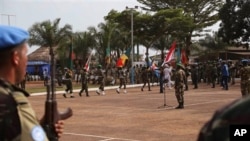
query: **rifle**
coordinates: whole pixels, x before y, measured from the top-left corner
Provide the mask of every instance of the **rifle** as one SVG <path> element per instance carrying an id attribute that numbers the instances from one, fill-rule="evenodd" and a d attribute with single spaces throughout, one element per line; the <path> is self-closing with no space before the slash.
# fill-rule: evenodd
<path id="1" fill-rule="evenodd" d="M 54 57 L 52 47 L 50 47 L 51 63 L 51 77 L 50 81 L 51 83 L 47 85 L 47 95 L 45 105 L 45 113 L 42 125 L 46 133 L 49 140 L 50 141 L 58 141 L 58 137 L 56 132 L 55 129 L 55 122 L 56 124 L 58 120 L 64 120 L 72 116 L 73 114 L 72 110 L 71 108 L 67 108 L 65 112 L 61 113 L 58 112 L 57 105 L 56 97 L 55 92 L 55 84 L 54 80 L 55 76 L 54 77 L 55 72 Z"/>

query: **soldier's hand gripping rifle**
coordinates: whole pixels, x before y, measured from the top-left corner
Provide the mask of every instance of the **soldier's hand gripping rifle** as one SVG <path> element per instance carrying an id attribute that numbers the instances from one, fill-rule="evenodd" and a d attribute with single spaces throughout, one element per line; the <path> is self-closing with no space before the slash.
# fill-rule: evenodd
<path id="1" fill-rule="evenodd" d="M 47 85 L 47 95 L 45 105 L 45 114 L 42 121 L 42 125 L 46 133 L 49 140 L 50 141 L 58 141 L 58 135 L 56 131 L 55 130 L 55 124 L 60 120 L 64 120 L 72 116 L 73 114 L 72 110 L 69 108 L 67 108 L 65 112 L 61 113 L 58 112 L 57 105 L 56 97 L 55 92 L 55 84 L 54 80 L 55 76 L 55 72 L 54 57 L 53 52 L 51 47 L 50 53 L 51 57 L 51 75 L 50 84 Z"/>

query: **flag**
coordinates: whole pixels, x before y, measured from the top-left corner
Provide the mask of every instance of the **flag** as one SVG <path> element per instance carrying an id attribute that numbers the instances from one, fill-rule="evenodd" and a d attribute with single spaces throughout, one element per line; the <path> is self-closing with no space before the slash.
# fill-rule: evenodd
<path id="1" fill-rule="evenodd" d="M 92 51 L 87 60 L 85 64 L 84 69 L 86 69 L 86 71 L 89 71 L 89 67 L 91 59 L 93 52 L 94 51 Z"/>
<path id="2" fill-rule="evenodd" d="M 68 64 L 68 69 L 69 67 L 72 71 L 73 67 L 73 60 L 75 59 L 75 55 L 73 51 L 73 45 L 71 45 L 69 49 L 69 53 Z"/>
<path id="3" fill-rule="evenodd" d="M 176 41 L 174 41 L 171 46 L 167 55 L 166 54 L 166 58 L 165 58 L 163 63 L 162 66 L 166 63 L 170 62 L 171 60 L 172 58 L 173 60 L 173 56 L 175 51 L 176 45 Z"/>
<path id="4" fill-rule="evenodd" d="M 110 64 L 110 59 L 111 61 L 110 54 L 110 47 L 106 48 L 106 55 L 105 60 L 106 64 Z"/>
<path id="5" fill-rule="evenodd" d="M 126 56 L 129 57 L 130 57 L 131 48 L 127 48 L 126 52 L 125 53 Z"/>
<path id="6" fill-rule="evenodd" d="M 178 47 L 176 55 L 177 59 L 176 57 L 176 64 L 179 63 L 181 63 L 181 54 L 180 47 Z"/>
<path id="7" fill-rule="evenodd" d="M 187 64 L 188 63 L 188 59 L 187 58 L 185 49 L 182 49 L 181 52 L 181 60 L 182 64 Z"/>
<path id="8" fill-rule="evenodd" d="M 119 57 L 116 63 L 116 67 L 124 67 L 126 65 L 128 58 L 125 54 L 122 54 L 120 57 L 120 59 Z"/>

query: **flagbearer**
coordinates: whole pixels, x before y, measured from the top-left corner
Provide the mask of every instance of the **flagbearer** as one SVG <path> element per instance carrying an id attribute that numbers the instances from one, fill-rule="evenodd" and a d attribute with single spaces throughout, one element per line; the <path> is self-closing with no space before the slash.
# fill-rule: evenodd
<path id="1" fill-rule="evenodd" d="M 88 80 L 88 74 L 86 68 L 82 68 L 84 69 L 81 71 L 81 87 L 82 85 L 80 92 L 79 91 L 79 96 L 82 96 L 82 92 L 85 91 L 86 95 L 86 97 L 89 97 L 88 90 L 88 82 L 87 84 Z"/>
<path id="2" fill-rule="evenodd" d="M 121 88 L 123 84 L 124 88 L 123 86 L 124 92 L 125 95 L 127 93 L 126 88 L 126 74 L 125 70 L 122 69 L 122 67 L 118 67 L 118 71 L 117 74 L 118 72 L 118 77 L 120 81 L 120 85 L 119 88 L 116 89 L 116 91 L 119 95 L 120 91 Z"/>

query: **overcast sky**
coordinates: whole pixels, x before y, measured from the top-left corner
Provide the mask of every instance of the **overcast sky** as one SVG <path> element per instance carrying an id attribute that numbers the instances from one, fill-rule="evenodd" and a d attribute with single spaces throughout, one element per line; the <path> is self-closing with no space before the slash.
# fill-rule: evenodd
<path id="1" fill-rule="evenodd" d="M 107 15 L 109 11 L 113 9 L 119 11 L 123 11 L 126 7 L 126 6 L 130 7 L 134 7 L 136 5 L 141 5 L 135 0 L 0 0 L 0 24 L 10 25 L 14 25 L 25 29 L 29 29 L 34 23 L 38 22 L 42 22 L 46 20 L 50 20 L 53 21 L 57 18 L 61 18 L 60 25 L 61 26 L 68 24 L 72 25 L 74 31 L 85 31 L 90 26 L 96 26 L 100 23 L 104 21 L 103 17 Z M 33 51 L 33 49 L 30 50 Z"/>
<path id="2" fill-rule="evenodd" d="M 21 27 L 28 30 L 34 23 L 49 20 L 53 21 L 57 18 L 61 18 L 60 25 L 61 26 L 68 24 L 72 25 L 74 31 L 85 31 L 88 27 L 92 26 L 96 27 L 99 23 L 104 22 L 104 18 L 108 13 L 112 9 L 119 11 L 123 11 L 126 7 L 126 6 L 130 7 L 134 7 L 136 5 L 141 5 L 135 0 L 0 0 L 0 13 L 1 15 L 0 20 L 0 24 L 11 25 Z M 31 53 L 34 49 L 30 48 Z"/>

